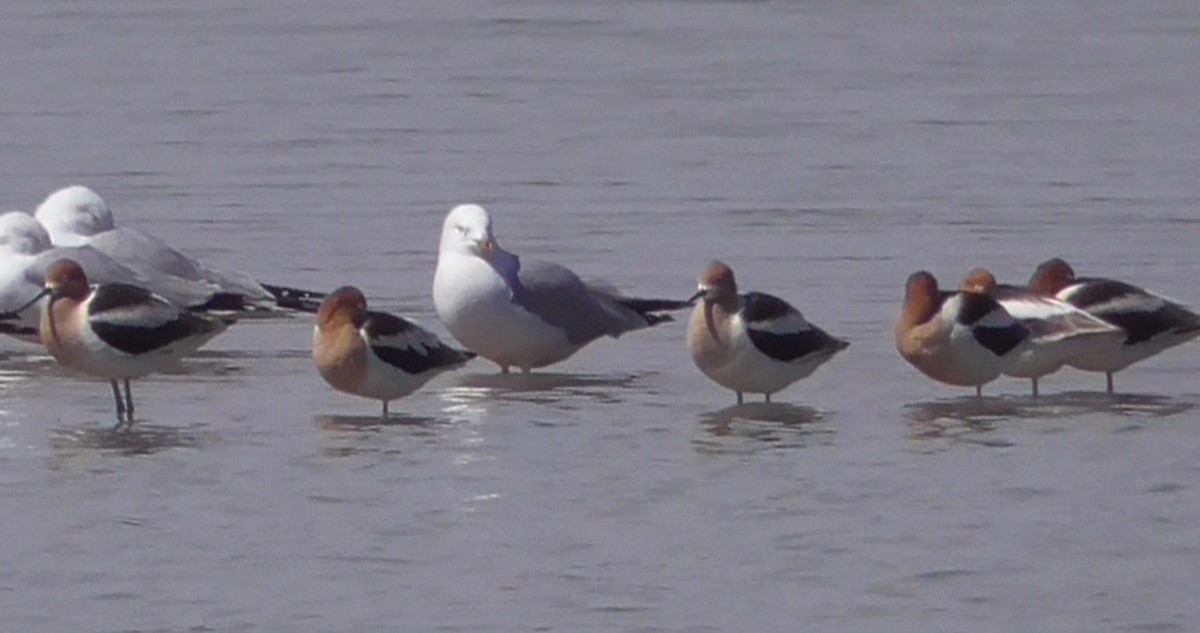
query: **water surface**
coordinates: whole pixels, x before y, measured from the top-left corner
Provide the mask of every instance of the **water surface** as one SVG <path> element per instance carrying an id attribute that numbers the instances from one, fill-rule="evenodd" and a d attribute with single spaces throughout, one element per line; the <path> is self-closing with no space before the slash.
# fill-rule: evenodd
<path id="1" fill-rule="evenodd" d="M 1064 256 L 1083 273 L 1119 276 L 1195 304 L 1200 198 L 1200 10 L 1185 3 L 1069 2 L 422 2 L 96 3 L 67 0 L 0 6 L 0 157 L 5 207 L 31 209 L 52 190 L 77 181 L 100 191 L 121 223 L 158 235 L 211 263 L 318 290 L 353 282 L 379 307 L 404 312 L 439 330 L 429 297 L 441 220 L 451 205 L 474 200 L 492 209 L 500 243 L 646 295 L 687 296 L 704 261 L 717 256 L 732 264 L 743 286 L 782 295 L 852 347 L 772 404 L 740 407 L 690 366 L 680 323 L 597 344 L 531 381 L 505 379 L 481 361 L 394 406 L 396 420 L 376 425 L 377 404 L 331 392 L 310 367 L 311 320 L 239 324 L 178 373 L 134 384 L 142 425 L 127 437 L 112 435 L 109 388 L 64 374 L 35 349 L 4 342 L 0 380 L 0 628 L 16 631 L 614 631 L 1186 631 L 1195 627 L 1200 566 L 1200 394 L 1194 344 L 1118 374 L 1119 397 L 1102 396 L 1103 377 L 1067 371 L 1042 382 L 1047 397 L 1033 402 L 1019 380 L 990 385 L 983 401 L 923 379 L 891 349 L 891 325 L 907 273 L 925 267 L 950 284 L 976 264 L 1019 282 L 1045 257 Z"/>

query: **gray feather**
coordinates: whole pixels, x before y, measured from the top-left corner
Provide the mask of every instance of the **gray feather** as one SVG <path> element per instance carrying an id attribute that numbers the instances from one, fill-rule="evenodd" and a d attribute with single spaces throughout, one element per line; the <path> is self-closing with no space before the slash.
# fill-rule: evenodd
<path id="1" fill-rule="evenodd" d="M 612 297 L 592 290 L 567 268 L 551 263 L 532 260 L 520 260 L 513 255 L 515 273 L 507 279 L 513 290 L 513 301 L 547 323 L 563 330 L 566 337 L 573 344 L 581 345 L 602 336 L 617 336 L 628 331 L 647 327 L 651 323 L 646 317 L 636 311 L 623 306 Z"/>

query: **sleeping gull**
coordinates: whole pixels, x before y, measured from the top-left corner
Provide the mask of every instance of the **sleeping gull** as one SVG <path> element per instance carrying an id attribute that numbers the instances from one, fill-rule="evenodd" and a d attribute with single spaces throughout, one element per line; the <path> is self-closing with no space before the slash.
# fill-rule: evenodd
<path id="1" fill-rule="evenodd" d="M 117 282 L 148 286 L 151 280 L 117 263 L 105 255 L 85 246 L 65 248 L 54 247 L 47 231 L 35 218 L 25 212 L 11 211 L 0 215 L 0 312 L 9 314 L 10 318 L 0 327 L 0 331 L 30 342 L 40 342 L 37 329 L 40 319 L 41 302 L 16 312 L 20 306 L 27 305 L 29 299 L 43 289 L 46 269 L 56 260 L 68 257 L 80 264 L 92 280 L 102 283 Z M 187 303 L 182 299 L 192 293 L 177 293 L 169 297 L 180 303 Z"/>
<path id="2" fill-rule="evenodd" d="M 13 313 L 44 286 L 47 269 L 57 260 L 67 258 L 79 263 L 90 281 L 97 283 L 122 283 L 145 287 L 175 304 L 196 312 L 211 312 L 223 317 L 243 315 L 244 304 L 237 298 L 215 291 L 211 284 L 174 277 L 151 269 L 138 271 L 123 265 L 87 244 L 65 247 L 53 246 L 49 233 L 36 218 L 19 210 L 0 214 L 0 313 L 7 314 L 0 326 L 0 331 L 28 342 L 39 343 L 38 327 L 42 302 Z"/>
<path id="3" fill-rule="evenodd" d="M 171 247 L 160 239 L 131 229 L 116 226 L 110 209 L 100 196 L 87 187 L 73 185 L 50 194 L 36 210 L 35 216 L 45 227 L 56 246 L 89 246 L 119 262 L 146 275 L 206 284 L 224 301 L 237 300 L 250 307 L 261 309 L 280 307 L 316 312 L 322 294 L 290 288 L 265 285 L 240 272 L 212 268 Z"/>
<path id="4" fill-rule="evenodd" d="M 498 364 L 505 374 L 512 365 L 525 372 L 562 361 L 592 341 L 603 336 L 617 337 L 624 333 L 672 319 L 661 312 L 689 307 L 687 301 L 632 299 L 587 286 L 570 269 L 554 264 L 521 258 L 500 248 L 493 235 L 491 218 L 483 207 L 471 204 L 454 207 L 445 218 L 433 288 L 436 311 L 450 333 L 466 348 Z"/>

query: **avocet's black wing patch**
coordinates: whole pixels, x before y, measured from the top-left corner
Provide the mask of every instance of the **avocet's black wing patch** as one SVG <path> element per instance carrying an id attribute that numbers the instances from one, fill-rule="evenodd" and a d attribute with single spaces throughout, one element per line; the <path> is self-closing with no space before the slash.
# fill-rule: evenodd
<path id="1" fill-rule="evenodd" d="M 1165 334 L 1183 335 L 1200 330 L 1200 317 L 1187 308 L 1136 286 L 1115 280 L 1096 278 L 1086 278 L 1060 292 L 1060 298 L 1125 331 L 1126 335 L 1125 345 L 1132 345 L 1144 342 Z"/>
<path id="2" fill-rule="evenodd" d="M 784 362 L 789 362 L 811 356 L 832 354 L 848 346 L 847 342 L 833 337 L 805 320 L 799 311 L 783 300 L 765 293 L 751 292 L 741 296 L 742 307 L 741 316 L 747 334 L 755 348 L 769 357 Z"/>
<path id="3" fill-rule="evenodd" d="M 391 314 L 367 311 L 360 327 L 373 353 L 381 360 L 409 374 L 419 374 L 430 370 L 463 364 L 476 355 L 472 353 L 455 349 L 442 343 L 436 336 L 413 323 Z"/>
<path id="4" fill-rule="evenodd" d="M 144 288 L 123 284 L 106 284 L 97 286 L 88 302 L 89 326 L 103 342 L 120 351 L 130 354 L 142 354 L 166 347 L 180 340 L 219 331 L 223 325 L 184 311 Z"/>

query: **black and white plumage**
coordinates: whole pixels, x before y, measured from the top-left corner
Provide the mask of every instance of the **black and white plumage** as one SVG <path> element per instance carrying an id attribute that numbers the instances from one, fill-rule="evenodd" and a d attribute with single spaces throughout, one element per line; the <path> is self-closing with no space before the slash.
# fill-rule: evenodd
<path id="1" fill-rule="evenodd" d="M 412 393 L 440 373 L 463 365 L 476 355 L 444 345 L 434 334 L 407 320 L 391 314 L 367 310 L 365 296 L 356 288 L 348 286 L 337 289 L 327 296 L 318 312 L 313 342 L 313 359 L 320 375 L 336 390 L 382 401 L 384 417 L 388 414 L 388 402 Z"/>
<path id="2" fill-rule="evenodd" d="M 1065 364 L 1074 359 L 1112 344 L 1123 337 L 1121 330 L 1067 302 L 1038 294 L 1024 287 L 998 284 L 992 274 L 984 268 L 977 268 L 968 273 L 962 284 L 962 291 L 987 295 L 999 302 L 1006 312 L 1030 331 L 1027 343 L 1006 357 L 1008 362 L 1002 373 L 1009 376 L 1030 379 L 1033 396 L 1039 395 L 1039 378 L 1057 371 Z"/>
<path id="3" fill-rule="evenodd" d="M 118 424 L 132 422 L 134 413 L 129 381 L 173 365 L 199 348 L 226 328 L 226 323 L 192 313 L 143 288 L 125 284 L 105 284 L 89 287 L 85 273 L 76 261 L 65 259 L 51 265 L 46 274 L 46 288 L 30 304 L 48 295 L 39 329 L 42 341 L 59 364 L 95 376 L 111 380 L 116 404 Z M 119 380 L 125 384 L 124 400 L 120 395 Z"/>
<path id="4" fill-rule="evenodd" d="M 693 310 L 688 329 L 688 348 L 697 367 L 713 381 L 736 392 L 739 404 L 743 401 L 743 393 L 763 393 L 769 401 L 772 394 L 805 377 L 849 345 L 846 341 L 834 337 L 809 322 L 793 307 L 782 299 L 765 293 L 753 292 L 739 295 L 732 270 L 722 262 L 711 262 L 699 276 L 699 290 L 694 299 L 703 299 Z"/>
<path id="5" fill-rule="evenodd" d="M 997 300 L 983 293 L 941 291 L 933 274 L 919 270 L 907 279 L 904 304 L 895 331 L 896 348 L 906 360 L 924 374 L 938 381 L 957 386 L 974 386 L 978 395 L 983 385 L 999 377 L 1012 361 L 1012 356 L 1026 346 L 1031 335 L 1030 330 L 1007 312 Z"/>
<path id="6" fill-rule="evenodd" d="M 1113 373 L 1200 336 L 1200 316 L 1185 306 L 1132 284 L 1111 279 L 1091 277 L 1076 278 L 1072 268 L 1062 259 L 1054 258 L 1039 265 L 1028 283 L 1031 290 L 1067 302 L 1120 329 L 1124 335 L 1110 344 L 1074 359 L 1069 364 L 1080 369 L 1105 373 L 1107 392 L 1113 393 Z"/>

